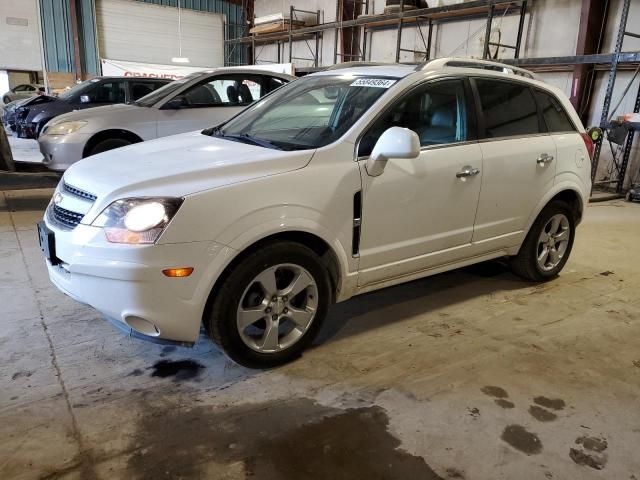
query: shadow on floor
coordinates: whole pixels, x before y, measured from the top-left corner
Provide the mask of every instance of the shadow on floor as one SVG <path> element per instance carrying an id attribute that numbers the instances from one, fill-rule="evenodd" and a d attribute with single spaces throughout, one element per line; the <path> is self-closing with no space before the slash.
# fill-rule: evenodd
<path id="1" fill-rule="evenodd" d="M 530 287 L 532 284 L 517 277 L 511 273 L 506 260 L 494 260 L 436 275 L 361 295 L 342 303 L 332 306 L 321 331 L 314 343 L 319 344 L 328 342 L 338 336 L 342 338 L 404 320 L 438 310 L 443 310 L 450 306 L 499 291 L 511 291 Z M 361 322 L 357 318 L 367 316 Z"/>

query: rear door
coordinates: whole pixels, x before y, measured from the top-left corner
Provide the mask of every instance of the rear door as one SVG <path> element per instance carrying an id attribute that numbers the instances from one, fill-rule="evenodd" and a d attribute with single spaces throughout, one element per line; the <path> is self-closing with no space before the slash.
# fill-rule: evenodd
<path id="1" fill-rule="evenodd" d="M 159 109 L 157 132 L 159 137 L 201 129 L 214 126 L 231 117 L 258 99 L 265 94 L 264 79 L 261 75 L 249 74 L 224 74 L 208 78 L 173 96 L 173 100 L 182 100 L 182 104 L 172 108 L 167 104 Z"/>
<path id="2" fill-rule="evenodd" d="M 556 169 L 556 145 L 548 133 L 531 88 L 525 82 L 501 80 L 484 77 L 473 79 L 480 109 L 481 139 L 480 143 L 483 159 L 482 185 L 473 237 L 474 242 L 487 242 L 488 250 L 513 246 L 518 244 L 531 214 L 547 191 L 553 186 Z"/>

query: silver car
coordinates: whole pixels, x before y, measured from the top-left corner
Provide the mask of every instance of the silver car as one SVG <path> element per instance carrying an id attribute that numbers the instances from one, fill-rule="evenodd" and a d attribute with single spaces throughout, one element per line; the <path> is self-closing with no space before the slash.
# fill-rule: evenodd
<path id="1" fill-rule="evenodd" d="M 25 99 L 39 94 L 40 93 L 44 93 L 44 86 L 40 84 L 21 84 L 12 88 L 6 92 L 2 96 L 2 100 L 5 105 L 10 103 L 16 100 Z"/>
<path id="2" fill-rule="evenodd" d="M 111 105 L 60 115 L 47 124 L 38 140 L 45 164 L 51 170 L 61 171 L 85 157 L 123 146 L 160 137 L 211 127 L 223 122 L 266 94 L 296 78 L 290 75 L 254 69 L 230 67 L 194 73 L 173 82 L 130 104 Z"/>

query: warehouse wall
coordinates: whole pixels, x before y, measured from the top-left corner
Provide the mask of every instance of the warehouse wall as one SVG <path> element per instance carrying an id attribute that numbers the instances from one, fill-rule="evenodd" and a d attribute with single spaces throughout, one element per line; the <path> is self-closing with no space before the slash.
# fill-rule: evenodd
<path id="1" fill-rule="evenodd" d="M 177 8 L 126 0 L 97 0 L 96 6 L 100 56 L 108 59 L 157 64 L 170 64 L 172 57 L 184 56 L 190 59 L 190 66 L 211 67 L 224 65 L 224 20 L 223 15 L 184 9 L 181 16 L 182 32 L 182 55 L 179 49 Z"/>
<path id="2" fill-rule="evenodd" d="M 321 23 L 336 21 L 336 2 L 332 0 L 255 0 L 255 17 L 276 13 L 287 12 L 292 4 L 299 9 L 314 11 L 321 10 Z M 333 65 L 335 35 L 333 31 L 324 31 L 321 37 L 319 51 L 319 65 Z M 257 64 L 277 61 L 277 46 L 272 44 L 262 45 L 258 44 L 256 48 Z M 311 58 L 315 47 L 315 39 L 310 39 L 308 46 L 306 41 L 295 41 L 292 50 L 293 57 Z M 294 60 L 295 66 L 314 66 L 311 60 L 306 61 Z M 283 63 L 289 60 L 289 47 L 287 43 L 282 52 Z"/>
<path id="3" fill-rule="evenodd" d="M 0 5 L 0 69 L 15 70 L 26 70 L 37 71 L 42 70 L 40 29 L 38 23 L 38 17 L 37 0 L 1 0 Z"/>
<path id="4" fill-rule="evenodd" d="M 62 75 L 74 71 L 73 43 L 69 0 L 40 0 L 42 28 L 44 40 L 44 47 L 47 70 L 51 72 L 59 72 L 58 78 L 72 78 L 68 75 Z M 100 72 L 95 25 L 95 0 L 75 0 L 79 10 L 78 24 L 81 47 L 81 59 L 84 73 L 90 75 L 96 75 Z M 184 9 L 224 14 L 227 24 L 243 24 L 243 10 L 241 6 L 224 0 L 181 0 L 181 5 Z M 246 59 L 243 48 L 231 49 L 225 57 L 236 63 L 244 63 Z M 177 7 L 177 0 L 135 0 L 140 2 L 173 7 Z M 241 29 L 231 26 L 228 32 L 229 38 L 242 35 Z M 36 2 L 36 0 L 0 0 L 0 6 L 6 1 L 23 2 Z"/>
<path id="5" fill-rule="evenodd" d="M 521 57 L 571 56 L 576 53 L 581 5 L 581 0 L 536 0 L 529 3 L 529 13 L 526 17 Z M 441 23 L 434 26 L 432 58 L 447 56 L 481 57 L 486 25 L 484 18 L 475 20 Z M 334 21 L 336 0 L 258 0 L 255 6 L 255 16 L 286 11 L 292 3 L 297 7 L 312 10 L 324 10 L 324 21 Z M 367 41 L 368 60 L 391 62 L 395 60 L 396 36 L 396 27 L 374 30 Z M 492 40 L 497 40 L 498 30 L 504 43 L 515 42 L 519 16 L 497 14 L 492 25 Z M 608 72 L 597 73 L 588 125 L 599 125 L 608 76 Z M 606 30 L 606 38 L 602 49 L 604 53 L 613 51 L 618 28 L 623 0 L 611 0 L 610 13 Z M 573 72 L 541 73 L 545 81 L 563 90 L 567 95 L 571 94 Z M 413 26 L 405 26 L 403 30 L 402 48 L 424 51 L 425 46 L 418 29 Z M 321 52 L 321 65 L 333 64 L 333 31 L 323 32 Z M 627 29 L 640 34 L 640 0 L 632 0 Z M 613 97 L 612 107 L 621 97 L 634 72 L 622 71 L 618 75 Z M 637 78 L 622 102 L 616 115 L 632 111 L 640 79 Z M 605 142 L 602 151 L 598 178 L 605 178 L 611 166 L 612 157 L 609 145 Z M 634 178 L 640 169 L 640 139 L 636 139 L 632 153 L 628 178 Z M 257 49 L 260 53 L 259 59 L 276 59 L 276 46 L 268 45 Z M 626 37 L 623 51 L 640 51 L 640 39 Z M 293 48 L 294 56 L 308 56 L 309 52 L 304 42 L 296 42 Z M 384 0 L 370 1 L 370 8 L 375 13 L 383 13 L 385 4 Z M 421 56 L 401 51 L 401 61 L 420 61 Z M 503 49 L 498 50 L 498 58 L 513 58 L 513 50 Z M 296 66 L 310 66 L 309 62 L 295 61 Z M 423 35 L 426 42 L 427 28 L 423 27 Z"/>

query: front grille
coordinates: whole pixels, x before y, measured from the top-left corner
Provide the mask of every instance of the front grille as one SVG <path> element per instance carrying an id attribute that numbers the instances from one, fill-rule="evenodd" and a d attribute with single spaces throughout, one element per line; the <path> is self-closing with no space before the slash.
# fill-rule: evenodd
<path id="1" fill-rule="evenodd" d="M 90 193 L 78 188 L 72 186 L 63 181 L 63 190 L 73 195 L 84 199 L 93 202 L 97 199 L 96 195 Z"/>
<path id="2" fill-rule="evenodd" d="M 71 229 L 75 228 L 81 221 L 84 216 L 83 214 L 78 213 L 65 209 L 54 204 L 53 203 L 50 209 L 50 216 L 55 222 L 64 227 Z"/>

